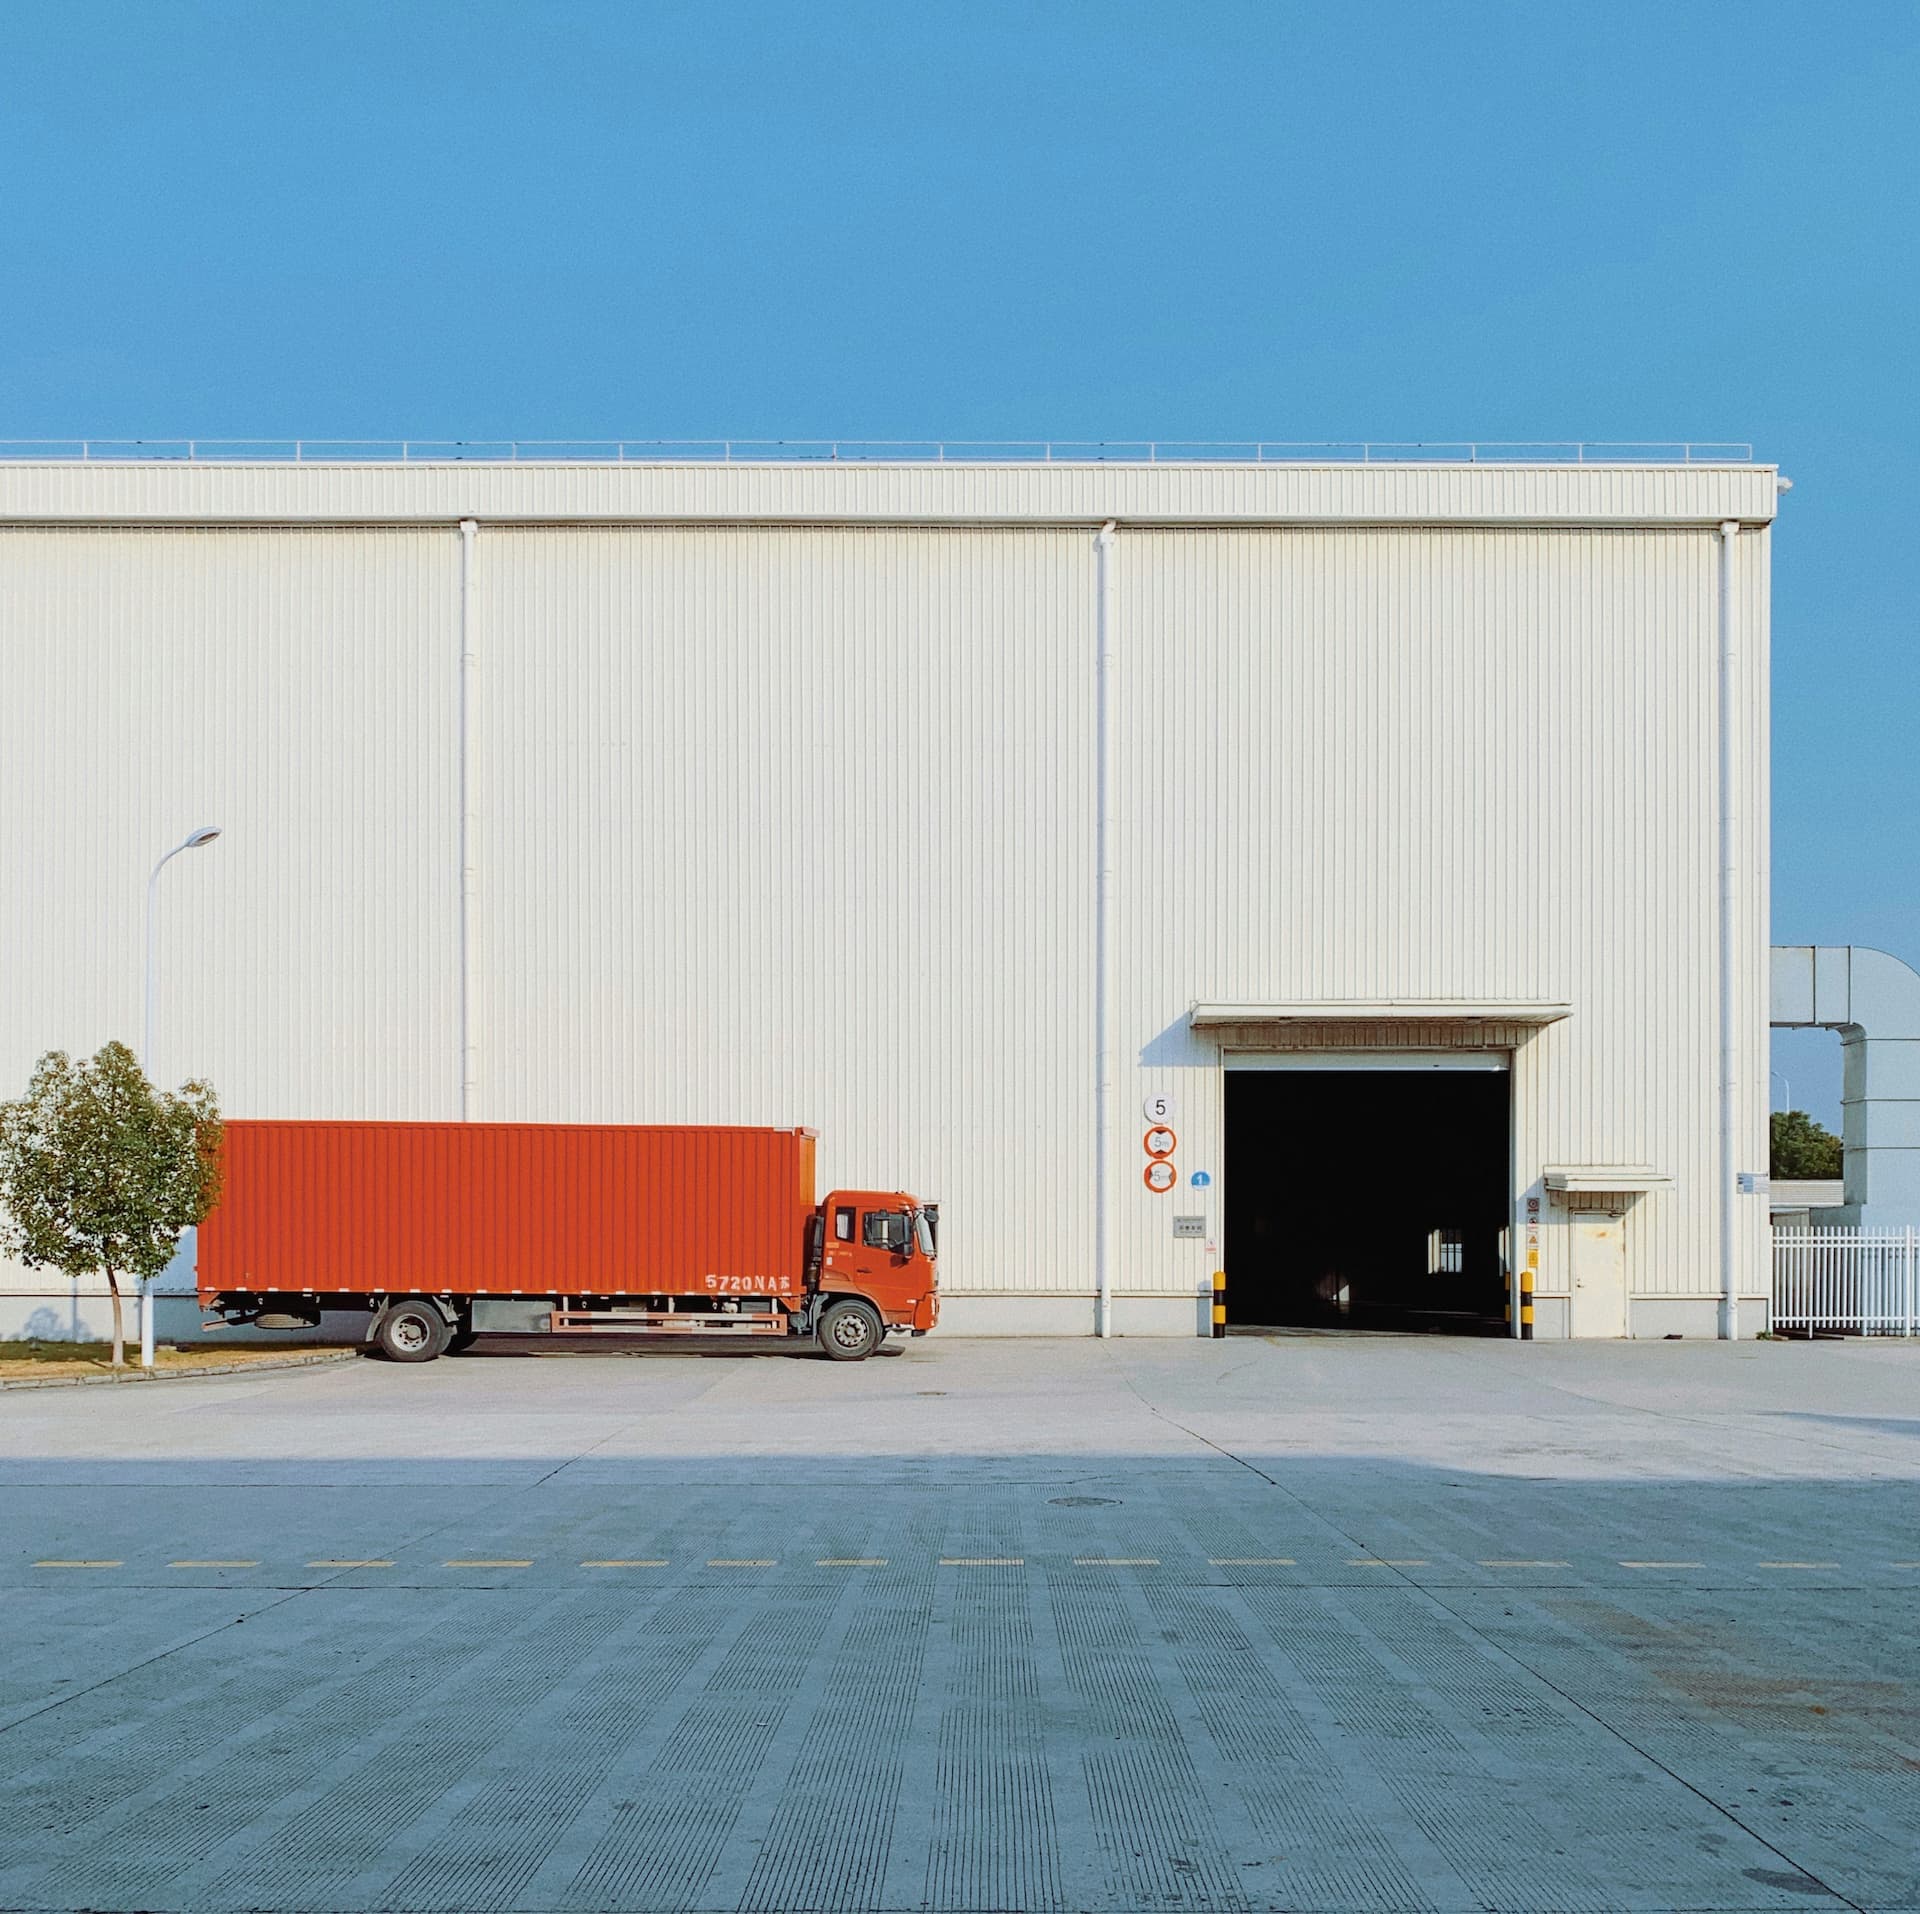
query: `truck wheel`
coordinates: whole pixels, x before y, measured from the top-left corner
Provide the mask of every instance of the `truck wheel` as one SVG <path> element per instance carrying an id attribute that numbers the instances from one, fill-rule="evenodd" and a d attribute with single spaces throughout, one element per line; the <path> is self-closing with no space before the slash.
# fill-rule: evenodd
<path id="1" fill-rule="evenodd" d="M 837 1361 L 861 1361 L 872 1355 L 882 1342 L 884 1331 L 878 1316 L 867 1303 L 851 1300 L 841 1300 L 830 1305 L 821 1317 L 816 1334 L 819 1347 L 829 1359 Z"/>
<path id="2" fill-rule="evenodd" d="M 447 1346 L 451 1332 L 439 1310 L 430 1302 L 415 1298 L 391 1305 L 376 1322 L 372 1340 L 382 1356 L 393 1362 L 414 1363 L 430 1361 L 439 1356 Z"/>

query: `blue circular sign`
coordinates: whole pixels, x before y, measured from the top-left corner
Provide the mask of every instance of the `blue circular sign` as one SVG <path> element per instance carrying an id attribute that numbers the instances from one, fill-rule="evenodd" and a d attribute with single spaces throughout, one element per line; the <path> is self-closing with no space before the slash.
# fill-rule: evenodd
<path id="1" fill-rule="evenodd" d="M 1190 1178 L 1191 1187 L 1200 1188 L 1208 1187 L 1211 1181 L 1210 1173 L 1203 1171 L 1195 1171 Z"/>

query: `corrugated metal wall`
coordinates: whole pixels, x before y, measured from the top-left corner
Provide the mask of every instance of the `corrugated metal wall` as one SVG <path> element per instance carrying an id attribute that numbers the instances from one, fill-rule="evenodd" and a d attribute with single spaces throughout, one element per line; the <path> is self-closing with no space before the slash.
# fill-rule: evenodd
<path id="1" fill-rule="evenodd" d="M 1126 1027 L 1142 1045 L 1142 1086 L 1179 1096 L 1182 1169 L 1218 1170 L 1223 1152 L 1215 1044 L 1184 1027 L 1187 1003 L 1464 997 L 1568 1002 L 1575 1013 L 1516 1044 L 1517 1201 L 1550 1163 L 1649 1164 L 1676 1180 L 1633 1204 L 1634 1283 L 1641 1294 L 1701 1295 L 1715 1288 L 1716 534 L 1703 531 L 1372 531 L 1133 533 L 1116 546 L 1123 690 L 1121 923 Z M 1743 866 L 1765 873 L 1764 533 L 1740 541 L 1746 702 Z M 1764 1170 L 1766 892 L 1763 876 L 1742 897 L 1745 1167 Z M 1171 1240 L 1162 1202 L 1130 1197 L 1129 1270 L 1160 1269 L 1171 1288 L 1198 1277 L 1199 1246 Z M 1353 1188 L 1326 1195 L 1364 1215 L 1367 1185 L 1394 1168 L 1357 1152 Z M 1542 1293 L 1566 1287 L 1557 1231 L 1543 1243 Z M 1764 1293 L 1759 1203 L 1745 1264 Z"/>
<path id="2" fill-rule="evenodd" d="M 1091 1284 L 1092 528 L 518 524 L 479 533 L 474 598 L 475 1117 L 521 1120 L 809 1123 L 822 1129 L 820 1181 L 900 1184 L 944 1201 L 945 1280 L 955 1292 L 1085 1291 Z M 1602 518 L 1634 487 L 1685 523 L 1630 530 L 1427 524 L 1121 530 L 1117 546 L 1121 1290 L 1192 1295 L 1212 1259 L 1169 1231 L 1192 1169 L 1220 1170 L 1218 1049 L 1186 1027 L 1193 1000 L 1500 996 L 1572 1001 L 1574 1016 L 1517 1045 L 1518 1201 L 1547 1162 L 1648 1161 L 1677 1180 L 1633 1211 L 1635 1286 L 1651 1294 L 1713 1291 L 1715 514 L 1757 500 L 1756 473 L 1589 474 L 1569 503 Z M 14 909 L 0 997 L 0 1085 L 21 1084 L 39 1051 L 137 1035 L 142 887 L 153 857 L 201 821 L 228 831 L 163 878 L 160 1068 L 209 1073 L 238 1116 L 445 1118 L 456 1113 L 458 538 L 451 523 L 421 528 L 0 530 L 11 693 L 0 719 L 11 797 L 0 833 Z M 1743 1132 L 1765 1168 L 1765 531 L 1739 541 L 1746 734 Z M 1150 1197 L 1128 1155 L 1143 1095 L 1178 1093 L 1182 1195 Z M 48 511 L 125 499 L 136 472 L 61 473 Z M 1207 473 L 1125 474 L 1140 509 L 1176 517 Z M 210 475 L 299 489 L 318 515 L 338 472 Z M 517 493 L 524 521 L 557 511 L 537 472 L 477 475 Z M 1469 474 L 1423 509 L 1464 508 L 1513 473 Z M 984 506 L 1013 511 L 1045 474 L 1020 473 Z M 202 474 L 150 473 L 156 512 Z M 1541 1289 L 1564 1286 L 1551 1241 Z"/>
<path id="3" fill-rule="evenodd" d="M 1085 538 L 1069 533 L 959 531 L 549 530 L 481 534 L 474 606 L 483 633 L 477 719 L 478 1116 L 538 1120 L 810 1123 L 821 1131 L 821 1184 L 901 1187 L 944 1200 L 945 1250 L 956 1285 L 1039 1289 L 1086 1281 L 1090 1041 L 1083 1004 L 1091 960 L 1091 574 Z"/>
<path id="4" fill-rule="evenodd" d="M 158 1066 L 171 1079 L 205 1069 L 237 1112 L 258 1116 L 383 1114 L 405 1119 L 448 1116 L 458 1083 L 455 1012 L 457 540 L 452 531 L 0 531 L 7 691 L 0 703 L 0 756 L 8 779 L 0 853 L 8 900 L 4 989 L 0 989 L 0 1085 L 23 1086 L 35 1057 L 52 1046 L 89 1053 L 111 1037 L 140 1044 L 145 883 L 156 858 L 204 822 L 225 827 L 219 843 L 175 858 L 160 881 Z"/>

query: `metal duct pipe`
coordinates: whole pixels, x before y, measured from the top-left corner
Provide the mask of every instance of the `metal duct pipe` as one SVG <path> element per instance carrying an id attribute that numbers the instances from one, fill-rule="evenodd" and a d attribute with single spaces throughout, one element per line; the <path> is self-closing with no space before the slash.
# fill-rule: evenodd
<path id="1" fill-rule="evenodd" d="M 1734 671 L 1735 656 L 1734 555 L 1740 525 L 1727 520 L 1719 526 L 1717 739 L 1718 801 L 1719 1191 L 1718 1219 L 1722 1340 L 1738 1338 L 1737 1171 L 1735 965 L 1735 937 L 1737 890 Z"/>
<path id="2" fill-rule="evenodd" d="M 475 663 L 472 626 L 472 579 L 477 520 L 466 518 L 459 521 L 460 546 L 459 589 L 458 771 L 458 849 L 460 880 L 458 910 L 459 1119 L 465 1121 L 471 1118 L 476 1076 L 470 944 L 474 886 L 470 760 L 473 698 L 472 683 Z"/>
<path id="3" fill-rule="evenodd" d="M 1112 549 L 1117 525 L 1109 520 L 1096 535 L 1096 763 L 1095 1032 L 1096 1064 L 1095 1237 L 1096 1335 L 1104 1339 L 1112 1335 L 1111 1268 L 1113 1237 L 1113 1161 L 1115 1065 L 1112 1019 L 1114 953 L 1111 918 L 1114 881 L 1112 798 Z"/>

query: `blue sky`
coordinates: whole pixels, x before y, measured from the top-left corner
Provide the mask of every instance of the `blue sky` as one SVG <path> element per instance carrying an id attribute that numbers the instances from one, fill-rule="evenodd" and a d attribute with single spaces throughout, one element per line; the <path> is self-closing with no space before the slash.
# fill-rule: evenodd
<path id="1" fill-rule="evenodd" d="M 16 0 L 0 14 L 0 179 L 5 179 L 0 435 L 473 436 L 1748 440 L 1795 479 L 1775 543 L 1775 938 L 1877 944 L 1920 963 L 1920 670 L 1913 641 L 1920 555 L 1898 488 L 1918 438 L 1920 6 L 1849 4 L 1127 4 L 558 4 Z M 1813 1032 L 1775 1041 L 1798 1103 L 1834 1115 L 1835 1044 Z"/>

